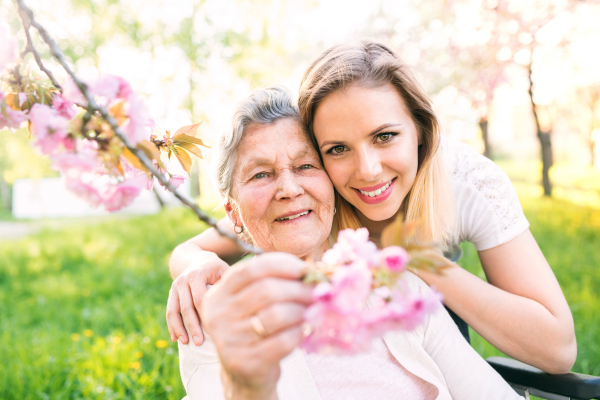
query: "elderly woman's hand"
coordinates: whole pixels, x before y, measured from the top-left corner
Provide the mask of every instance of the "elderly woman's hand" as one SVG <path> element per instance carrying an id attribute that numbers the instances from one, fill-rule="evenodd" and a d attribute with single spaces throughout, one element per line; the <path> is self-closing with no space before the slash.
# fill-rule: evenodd
<path id="1" fill-rule="evenodd" d="M 282 253 L 267 253 L 243 262 L 228 270 L 217 284 L 206 294 L 202 304 L 203 323 L 207 332 L 213 339 L 218 351 L 222 366 L 222 376 L 225 392 L 228 398 L 258 398 L 265 399 L 276 398 L 276 384 L 280 374 L 279 361 L 301 343 L 302 339 L 301 325 L 305 308 L 311 303 L 311 287 L 303 284 L 300 280 L 305 263 L 293 255 Z"/>
<path id="2" fill-rule="evenodd" d="M 172 341 L 180 340 L 183 344 L 187 344 L 189 340 L 188 335 L 184 326 L 184 322 L 188 328 L 193 341 L 197 346 L 201 345 L 204 340 L 197 310 L 200 311 L 203 298 L 206 292 L 206 285 L 211 284 L 215 284 L 230 266 L 215 255 L 214 257 L 208 257 L 209 252 L 203 252 L 200 263 L 194 263 L 173 281 L 169 294 L 166 312 L 166 317 L 168 328 Z"/>

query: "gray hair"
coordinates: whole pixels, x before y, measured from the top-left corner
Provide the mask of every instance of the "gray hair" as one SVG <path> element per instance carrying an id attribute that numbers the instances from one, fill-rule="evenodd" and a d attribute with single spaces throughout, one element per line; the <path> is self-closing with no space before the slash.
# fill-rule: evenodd
<path id="1" fill-rule="evenodd" d="M 233 115 L 231 128 L 222 134 L 213 150 L 212 176 L 217 189 L 223 198 L 222 202 L 227 202 L 230 198 L 234 168 L 236 164 L 238 147 L 247 128 L 252 124 L 268 125 L 285 118 L 294 118 L 303 128 L 297 104 L 289 90 L 282 86 L 272 86 L 267 88 L 254 90 L 247 98 L 238 104 Z"/>

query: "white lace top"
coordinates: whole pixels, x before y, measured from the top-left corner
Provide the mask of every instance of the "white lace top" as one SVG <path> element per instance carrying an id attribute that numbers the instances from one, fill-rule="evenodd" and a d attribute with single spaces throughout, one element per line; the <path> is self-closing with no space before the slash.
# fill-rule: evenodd
<path id="1" fill-rule="evenodd" d="M 441 149 L 449 173 L 453 182 L 455 198 L 460 217 L 460 227 L 459 240 L 472 242 L 478 251 L 492 248 L 510 241 L 528 228 L 529 224 L 524 214 L 515 190 L 508 176 L 493 162 L 484 156 L 478 153 L 470 145 L 448 138 L 442 138 Z"/>

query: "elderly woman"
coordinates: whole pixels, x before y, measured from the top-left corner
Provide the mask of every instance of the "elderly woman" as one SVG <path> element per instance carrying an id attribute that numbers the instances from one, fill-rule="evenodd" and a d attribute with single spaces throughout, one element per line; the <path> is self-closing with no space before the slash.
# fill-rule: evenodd
<path id="1" fill-rule="evenodd" d="M 305 354 L 296 348 L 302 341 L 301 325 L 304 311 L 311 301 L 311 288 L 300 282 L 304 259 L 318 260 L 327 248 L 335 208 L 333 187 L 299 119 L 298 111 L 288 92 L 280 87 L 255 91 L 236 111 L 231 131 L 222 137 L 217 147 L 215 174 L 227 214 L 237 232 L 246 239 L 270 253 L 247 260 L 228 270 L 203 299 L 202 309 L 205 340 L 201 346 L 180 343 L 181 376 L 189 397 L 207 399 L 338 399 L 359 398 L 396 399 L 510 399 L 519 397 L 502 379 L 466 342 L 443 307 L 413 332 L 396 332 L 374 341 L 369 352 L 351 357 L 342 357 Z M 414 291 L 429 291 L 428 285 L 409 272 L 408 284 Z"/>

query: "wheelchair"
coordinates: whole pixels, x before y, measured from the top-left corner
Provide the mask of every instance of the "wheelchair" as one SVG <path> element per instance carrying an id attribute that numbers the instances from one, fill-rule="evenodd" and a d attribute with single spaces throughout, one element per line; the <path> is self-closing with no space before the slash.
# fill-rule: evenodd
<path id="1" fill-rule="evenodd" d="M 518 394 L 529 400 L 531 395 L 548 400 L 577 400 L 600 399 L 600 377 L 577 373 L 569 373 L 557 375 L 552 375 L 522 362 L 504 357 L 488 357 L 487 361 Z M 447 310 L 466 340 L 470 343 L 469 326 L 457 315 L 453 311 L 446 307 Z M 463 253 L 461 247 L 455 246 L 449 252 L 443 254 L 452 262 L 456 262 L 461 258 Z"/>

